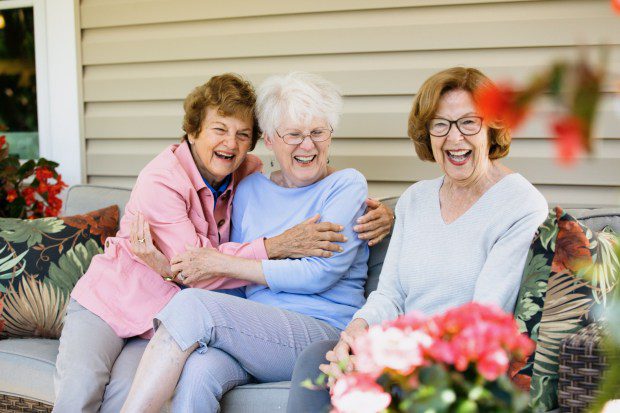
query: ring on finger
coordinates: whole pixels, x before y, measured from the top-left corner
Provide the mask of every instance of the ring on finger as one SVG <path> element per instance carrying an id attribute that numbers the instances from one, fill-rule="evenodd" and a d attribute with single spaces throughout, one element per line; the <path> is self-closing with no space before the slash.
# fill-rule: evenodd
<path id="1" fill-rule="evenodd" d="M 143 238 L 141 238 L 137 240 L 138 242 L 142 244 L 145 243 L 145 239 Z"/>

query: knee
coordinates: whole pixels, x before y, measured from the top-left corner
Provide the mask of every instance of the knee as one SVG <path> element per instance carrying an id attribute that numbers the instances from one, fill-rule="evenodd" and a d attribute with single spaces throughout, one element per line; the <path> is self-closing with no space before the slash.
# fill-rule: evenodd
<path id="1" fill-rule="evenodd" d="M 326 353 L 334 348 L 338 341 L 332 340 L 327 340 L 313 343 L 306 348 L 300 355 L 297 361 L 296 366 L 314 366 L 317 370 L 319 365 L 327 362 L 325 358 Z"/>
<path id="2" fill-rule="evenodd" d="M 177 310 L 181 311 L 194 308 L 201 303 L 205 296 L 212 292 L 193 288 L 188 288 L 178 292 L 178 293 L 174 295 L 167 306 L 168 307 L 172 307 Z"/>

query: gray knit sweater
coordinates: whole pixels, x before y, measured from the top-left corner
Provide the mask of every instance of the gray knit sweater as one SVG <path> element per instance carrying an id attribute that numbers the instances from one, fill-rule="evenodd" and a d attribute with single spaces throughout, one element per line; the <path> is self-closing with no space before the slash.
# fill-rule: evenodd
<path id="1" fill-rule="evenodd" d="M 367 302 L 352 318 L 364 318 L 370 325 L 393 319 L 400 315 L 414 310 L 431 315 L 471 301 L 494 303 L 511 312 L 514 307 L 529 246 L 538 227 L 545 219 L 548 213 L 547 201 L 522 175 L 514 173 L 505 177 L 485 192 L 472 207 L 452 223 L 446 225 L 440 213 L 439 192 L 444 177 L 417 183 L 408 188 L 400 198 L 396 207 L 396 223 L 382 270 L 377 290 L 370 295 Z"/>

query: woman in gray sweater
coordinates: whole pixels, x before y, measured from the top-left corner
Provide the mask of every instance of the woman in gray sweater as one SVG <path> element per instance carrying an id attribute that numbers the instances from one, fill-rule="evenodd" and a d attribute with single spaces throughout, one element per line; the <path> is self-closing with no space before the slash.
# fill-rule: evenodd
<path id="1" fill-rule="evenodd" d="M 548 212 L 546 200 L 524 177 L 501 164 L 498 160 L 508 154 L 511 139 L 509 130 L 501 125 L 487 121 L 478 115 L 474 101 L 474 90 L 492 82 L 477 69 L 456 67 L 439 72 L 425 81 L 415 99 L 409 118 L 408 132 L 420 159 L 438 163 L 444 175 L 436 179 L 418 182 L 407 189 L 400 198 L 396 207 L 396 222 L 377 288 L 369 297 L 367 303 L 356 313 L 339 340 L 321 342 L 309 347 L 299 358 L 295 369 L 288 407 L 289 412 L 317 412 L 329 402 L 328 393 L 301 389 L 300 382 L 307 378 L 318 376 L 319 370 L 339 376 L 338 362 L 350 356 L 350 343 L 370 326 L 414 310 L 431 315 L 471 301 L 494 303 L 510 313 L 514 307 L 529 246 L 538 227 L 545 219 Z"/>

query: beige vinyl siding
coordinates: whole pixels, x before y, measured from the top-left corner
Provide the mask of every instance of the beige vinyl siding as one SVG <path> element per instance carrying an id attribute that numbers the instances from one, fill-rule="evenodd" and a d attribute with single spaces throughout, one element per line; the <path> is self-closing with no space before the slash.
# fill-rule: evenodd
<path id="1" fill-rule="evenodd" d="M 522 82 L 557 58 L 578 56 L 574 44 L 608 44 L 610 69 L 620 78 L 620 19 L 611 12 L 608 0 L 571 1 L 357 0 L 240 1 L 168 0 L 82 0 L 81 5 L 84 122 L 88 182 L 131 187 L 139 170 L 168 144 L 176 142 L 181 134 L 182 100 L 191 89 L 213 75 L 228 71 L 238 72 L 256 84 L 272 73 L 303 70 L 319 73 L 339 85 L 345 96 L 344 112 L 332 146 L 330 163 L 338 168 L 355 167 L 367 176 L 372 196 L 398 195 L 414 181 L 436 177 L 441 173 L 435 164 L 419 161 L 406 134 L 408 113 L 417 90 L 425 78 L 443 68 L 456 65 L 476 66 L 495 79 Z M 620 205 L 620 104 L 612 92 L 620 86 L 608 80 L 597 123 L 596 155 L 572 168 L 560 167 L 554 159 L 555 150 L 548 131 L 548 116 L 553 112 L 549 101 L 538 104 L 529 122 L 515 132 L 511 152 L 505 163 L 535 183 L 551 203 L 569 204 Z M 271 169 L 269 153 L 260 142 L 254 152 L 264 160 L 267 172 Z"/>

